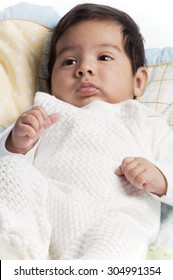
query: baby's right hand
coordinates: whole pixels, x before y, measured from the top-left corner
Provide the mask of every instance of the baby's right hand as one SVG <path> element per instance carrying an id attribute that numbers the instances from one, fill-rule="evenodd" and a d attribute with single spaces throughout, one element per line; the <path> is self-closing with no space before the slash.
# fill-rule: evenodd
<path id="1" fill-rule="evenodd" d="M 24 154 L 30 150 L 33 147 L 40 137 L 43 131 L 59 120 L 60 117 L 58 113 L 54 113 L 48 116 L 46 112 L 41 106 L 37 106 L 23 113 L 17 120 L 15 124 L 11 133 L 7 139 L 6 144 L 6 149 L 11 152 L 13 153 L 17 153 Z"/>

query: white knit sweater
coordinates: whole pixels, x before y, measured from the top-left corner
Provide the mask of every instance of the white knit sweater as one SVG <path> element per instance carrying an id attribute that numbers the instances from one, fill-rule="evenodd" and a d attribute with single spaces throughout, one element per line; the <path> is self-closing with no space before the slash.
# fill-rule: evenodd
<path id="1" fill-rule="evenodd" d="M 6 202 L 6 208 L 9 224 L 3 226 L 3 231 L 22 254 L 26 258 L 46 258 L 49 250 L 51 258 L 56 259 L 145 259 L 148 245 L 156 238 L 159 229 L 160 211 L 160 201 L 144 191 L 138 190 L 129 184 L 123 177 L 119 177 L 114 174 L 114 169 L 118 167 L 124 157 L 131 156 L 148 158 L 156 164 L 168 178 L 168 182 L 172 179 L 170 173 L 171 168 L 163 161 L 166 161 L 164 147 L 167 137 L 162 137 L 169 133 L 168 128 L 163 123 L 158 115 L 154 114 L 136 101 L 131 100 L 117 104 L 110 104 L 100 101 L 96 101 L 82 108 L 68 104 L 44 93 L 37 93 L 35 100 L 35 105 L 42 105 L 48 113 L 58 112 L 62 115 L 60 120 L 45 131 L 38 145 L 34 155 L 34 160 L 32 164 L 28 163 L 23 157 L 2 157 L 0 165 L 1 201 L 5 200 L 4 188 L 8 185 L 13 197 L 13 202 Z M 12 205 L 17 209 L 26 209 L 21 216 L 20 230 L 11 220 L 13 216 L 18 215 L 17 210 L 11 215 L 10 209 Z M 8 168 L 4 168 L 6 175 L 2 176 L 2 165 L 3 161 L 14 167 L 15 173 L 10 169 L 12 181 L 3 178 L 9 176 Z M 12 238 L 10 234 L 11 227 L 16 230 Z M 158 124 L 162 126 L 162 135 L 160 135 Z M 23 224 L 27 212 L 27 226 Z M 5 213 L 1 210 L 2 218 Z M 6 180 L 3 187 L 3 180 Z M 20 190 L 17 194 L 16 189 Z"/>

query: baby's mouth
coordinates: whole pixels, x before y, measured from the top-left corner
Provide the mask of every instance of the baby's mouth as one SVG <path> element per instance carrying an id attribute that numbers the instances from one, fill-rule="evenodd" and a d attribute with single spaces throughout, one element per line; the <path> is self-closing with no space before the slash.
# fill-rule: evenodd
<path id="1" fill-rule="evenodd" d="M 98 89 L 97 88 L 93 83 L 86 82 L 82 82 L 84 83 L 81 83 L 77 89 L 78 94 L 82 96 L 90 96 L 95 95 Z"/>

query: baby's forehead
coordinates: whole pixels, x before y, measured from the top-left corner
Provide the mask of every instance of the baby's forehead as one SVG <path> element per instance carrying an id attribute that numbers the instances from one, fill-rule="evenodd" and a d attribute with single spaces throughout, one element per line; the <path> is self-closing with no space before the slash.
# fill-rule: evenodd
<path id="1" fill-rule="evenodd" d="M 70 45 L 75 46 L 78 42 L 81 44 L 89 44 L 87 43 L 98 45 L 102 44 L 103 45 L 112 45 L 116 44 L 117 41 L 122 42 L 123 36 L 122 31 L 122 27 L 119 23 L 115 22 L 112 20 L 100 21 L 102 20 L 86 20 L 75 24 L 67 28 L 60 37 L 57 41 L 57 45 L 65 44 L 66 46 Z"/>
<path id="2" fill-rule="evenodd" d="M 102 19 L 104 20 L 99 19 L 95 18 L 97 19 L 89 19 L 81 20 L 77 22 L 73 23 L 64 30 L 63 34 L 68 31 L 69 32 L 70 32 L 75 29 L 78 29 L 83 28 L 88 26 L 89 28 L 91 27 L 93 28 L 89 31 L 93 31 L 94 28 L 98 26 L 101 26 L 103 28 L 102 30 L 104 34 L 104 27 L 107 28 L 105 27 L 111 26 L 120 30 L 122 30 L 124 26 L 117 21 L 112 20 L 114 19 Z"/>

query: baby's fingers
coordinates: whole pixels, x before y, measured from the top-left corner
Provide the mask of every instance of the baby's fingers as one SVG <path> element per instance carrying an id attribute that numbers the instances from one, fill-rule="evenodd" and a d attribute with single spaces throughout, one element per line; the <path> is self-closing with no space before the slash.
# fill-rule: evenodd
<path id="1" fill-rule="evenodd" d="M 15 129 L 15 133 L 17 137 L 25 137 L 34 138 L 36 135 L 38 131 L 34 128 L 35 127 L 28 124 L 23 124 L 23 123 Z"/>
<path id="2" fill-rule="evenodd" d="M 19 126 L 21 128 L 20 126 L 24 125 L 28 126 L 26 125 L 30 126 L 36 131 L 40 130 L 44 125 L 45 121 L 47 118 L 47 114 L 45 110 L 40 106 L 36 106 L 38 107 L 33 107 L 33 108 L 23 113 L 18 119 L 15 126 Z"/>
<path id="3" fill-rule="evenodd" d="M 49 127 L 53 124 L 57 122 L 60 118 L 60 114 L 58 113 L 54 113 L 50 115 L 46 118 L 44 125 L 44 128 L 48 128 Z"/>
<path id="4" fill-rule="evenodd" d="M 115 170 L 115 174 L 120 176 L 123 175 L 124 175 L 127 180 L 135 187 L 139 189 L 143 189 L 146 182 L 146 178 L 145 173 L 146 175 L 146 169 L 145 162 L 142 158 L 138 158 L 128 157 L 122 161 L 121 166 L 116 169 L 118 170 Z"/>
<path id="5" fill-rule="evenodd" d="M 119 167 L 115 170 L 115 174 L 119 176 L 124 175 L 128 176 L 127 175 L 127 174 L 132 167 L 133 165 L 134 167 L 134 158 L 132 157 L 128 157 L 124 159 Z"/>
<path id="6" fill-rule="evenodd" d="M 29 116 L 31 116 L 34 118 L 29 120 L 34 122 L 30 123 L 32 124 L 30 125 L 37 131 L 44 127 L 45 122 L 48 117 L 47 112 L 42 108 L 44 107 L 39 106 L 33 107 L 29 112 Z M 27 124 L 29 124 L 28 122 Z"/>
<path id="7" fill-rule="evenodd" d="M 120 166 L 115 170 L 115 174 L 119 176 L 122 176 L 123 174 L 122 169 L 121 171 L 121 166 Z"/>

